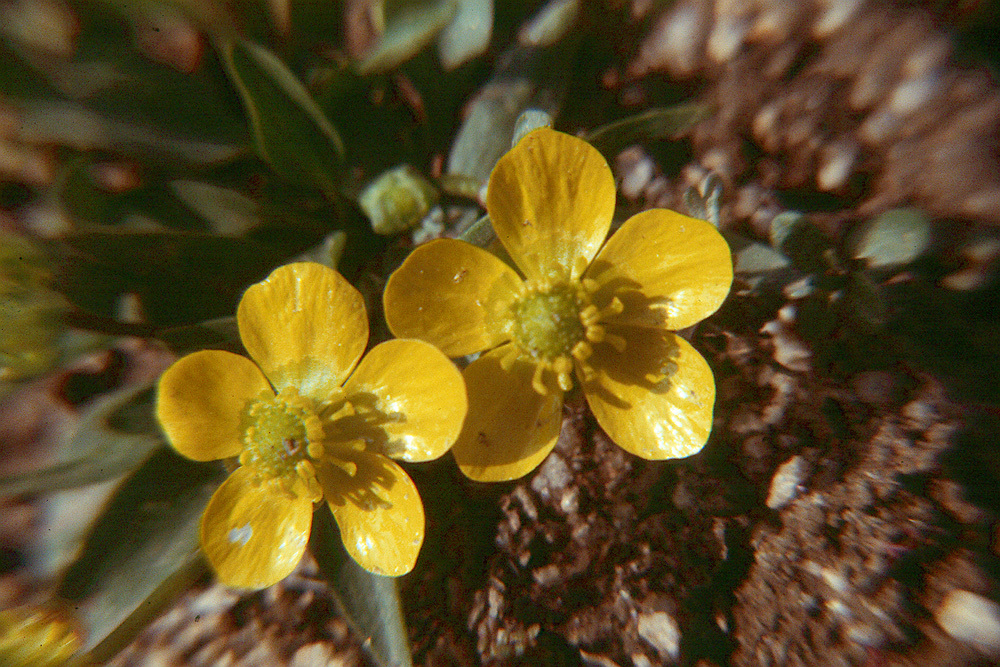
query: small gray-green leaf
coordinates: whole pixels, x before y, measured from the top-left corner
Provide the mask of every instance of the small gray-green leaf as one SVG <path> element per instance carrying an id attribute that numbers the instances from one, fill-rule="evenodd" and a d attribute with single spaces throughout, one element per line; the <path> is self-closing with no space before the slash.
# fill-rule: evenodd
<path id="1" fill-rule="evenodd" d="M 239 92 L 253 127 L 257 147 L 260 154 L 278 174 L 291 181 L 317 187 L 328 194 L 336 193 L 344 158 L 344 148 L 339 134 L 303 85 L 278 57 L 263 47 L 248 41 L 231 41 L 221 45 L 220 50 L 228 72 Z"/>
<path id="2" fill-rule="evenodd" d="M 521 43 L 528 46 L 541 47 L 552 45 L 568 33 L 575 24 L 579 16 L 582 4 L 580 0 L 550 0 L 520 31 L 518 38 Z"/>
<path id="3" fill-rule="evenodd" d="M 114 478 L 135 468 L 155 450 L 164 444 L 153 415 L 154 391 L 149 385 L 120 390 L 97 400 L 84 414 L 79 424 L 66 443 L 63 461 L 52 466 L 0 479 L 0 495 L 8 496 L 31 492 L 43 492 L 81 486 Z"/>
<path id="4" fill-rule="evenodd" d="M 455 17 L 457 10 L 456 0 L 383 0 L 384 30 L 376 43 L 358 65 L 359 74 L 365 75 L 387 71 L 401 64 L 419 52 L 433 40 Z"/>
<path id="5" fill-rule="evenodd" d="M 181 201 L 211 224 L 212 230 L 218 234 L 234 236 L 242 234 L 260 222 L 259 207 L 256 202 L 236 191 L 204 182 L 185 180 L 175 180 L 170 183 L 170 187 Z"/>
<path id="6" fill-rule="evenodd" d="M 764 244 L 753 242 L 734 253 L 734 271 L 743 274 L 760 274 L 786 268 L 791 264 L 788 258 Z"/>
<path id="7" fill-rule="evenodd" d="M 851 237 L 850 243 L 851 253 L 855 259 L 866 259 L 869 267 L 878 268 L 906 265 L 916 259 L 929 246 L 931 235 L 930 216 L 921 210 L 914 208 L 902 208 L 887 211 L 861 225 Z"/>
<path id="8" fill-rule="evenodd" d="M 314 513 L 313 529 L 310 541 L 311 550 L 324 576 L 329 580 L 341 611 L 379 667 L 412 667 L 412 659 L 397 586 L 395 579 L 373 574 L 360 567 L 345 551 L 339 533 L 328 508 L 324 505 Z"/>
<path id="9" fill-rule="evenodd" d="M 630 145 L 653 139 L 671 138 L 680 134 L 710 115 L 711 109 L 708 105 L 697 103 L 683 103 L 674 106 L 651 109 L 596 128 L 586 136 L 586 140 L 605 155 L 612 155 Z"/>
<path id="10" fill-rule="evenodd" d="M 182 458 L 166 448 L 156 454 L 120 486 L 92 530 L 79 557 L 66 572 L 57 592 L 58 597 L 72 602 L 87 630 L 87 649 L 93 648 L 113 632 L 117 633 L 116 641 L 105 643 L 100 648 L 102 663 L 128 642 L 129 636 L 153 619 L 162 608 L 189 586 L 191 569 L 197 571 L 200 561 L 198 530 L 200 518 L 211 495 L 225 475 L 219 464 L 196 463 Z"/>
<path id="11" fill-rule="evenodd" d="M 445 70 L 452 70 L 474 57 L 482 53 L 488 48 L 492 33 L 494 5 L 493 0 L 458 0 L 457 13 L 440 35 L 438 45 L 440 59 Z"/>

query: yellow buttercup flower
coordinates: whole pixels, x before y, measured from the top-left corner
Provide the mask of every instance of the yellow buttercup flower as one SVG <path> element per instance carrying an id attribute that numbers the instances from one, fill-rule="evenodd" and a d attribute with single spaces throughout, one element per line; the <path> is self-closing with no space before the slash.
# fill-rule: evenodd
<path id="1" fill-rule="evenodd" d="M 48 607 L 21 607 L 0 611 L 0 665 L 7 667 L 58 667 L 81 666 L 88 663 L 78 653 L 82 645 L 80 633 L 67 611 Z"/>
<path id="2" fill-rule="evenodd" d="M 395 336 L 423 339 L 453 357 L 486 351 L 463 371 L 469 395 L 469 416 L 452 451 L 462 472 L 476 481 L 512 480 L 533 470 L 552 449 L 560 431 L 563 397 L 578 381 L 599 424 L 619 446 L 643 458 L 656 460 L 689 456 L 704 446 L 711 428 L 715 390 L 713 374 L 702 356 L 685 340 L 674 333 L 711 315 L 727 296 L 733 278 L 730 249 L 718 231 L 709 223 L 659 208 L 632 216 L 605 244 L 615 207 L 615 183 L 609 167 L 595 148 L 572 136 L 547 129 L 532 131 L 498 162 L 489 181 L 486 206 L 496 234 L 521 274 L 487 251 L 455 239 L 437 240 L 416 248 L 389 280 L 384 295 L 385 318 Z"/>
<path id="3" fill-rule="evenodd" d="M 435 459 L 448 450 L 459 433 L 466 411 L 466 395 L 460 371 L 439 351 L 421 340 L 392 340 L 378 345 L 362 358 L 369 332 L 362 296 L 339 273 L 316 263 L 295 263 L 278 268 L 267 279 L 248 288 L 237 309 L 239 333 L 250 358 L 209 349 L 182 357 L 163 374 L 158 387 L 157 417 L 172 446 L 185 457 L 201 461 L 238 457 L 239 465 L 213 495 L 203 515 L 200 532 L 202 549 L 223 583 L 240 588 L 262 588 L 279 581 L 293 570 L 307 546 L 314 504 L 325 499 L 338 525 L 347 551 L 365 570 L 393 577 L 411 571 L 424 538 L 424 511 L 415 485 L 394 459 L 414 462 Z"/>

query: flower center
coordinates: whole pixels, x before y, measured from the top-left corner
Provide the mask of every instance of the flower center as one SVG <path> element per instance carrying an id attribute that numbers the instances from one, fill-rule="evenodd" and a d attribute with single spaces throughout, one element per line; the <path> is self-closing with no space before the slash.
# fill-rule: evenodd
<path id="1" fill-rule="evenodd" d="M 580 318 L 581 300 L 580 290 L 575 290 L 568 286 L 558 286 L 550 291 L 530 293 L 515 302 L 512 308 L 514 319 L 513 339 L 520 348 L 537 359 L 549 361 L 570 354 L 574 346 L 585 337 L 585 328 Z"/>
<path id="2" fill-rule="evenodd" d="M 243 448 L 239 458 L 241 464 L 253 469 L 262 481 L 277 480 L 286 492 L 296 495 L 307 493 L 317 501 L 321 495 L 316 477 L 313 461 L 323 455 L 324 429 L 311 400 L 301 396 L 294 388 L 285 388 L 277 395 L 264 395 L 248 402 L 243 411 L 241 424 Z"/>
<path id="3" fill-rule="evenodd" d="M 576 359 L 585 378 L 591 372 L 585 361 L 593 354 L 592 343 L 608 342 L 623 352 L 625 341 L 619 336 L 608 334 L 600 323 L 604 317 L 622 312 L 624 306 L 616 296 L 606 308 L 599 309 L 593 304 L 591 296 L 598 286 L 590 279 L 568 284 L 540 287 L 529 284 L 525 294 L 511 306 L 512 327 L 511 335 L 518 352 L 536 363 L 532 386 L 538 393 L 545 395 L 550 391 L 545 382 L 546 373 L 554 373 L 557 385 L 565 392 L 572 388 L 571 372 Z M 501 364 L 509 368 L 517 354 L 502 360 Z"/>

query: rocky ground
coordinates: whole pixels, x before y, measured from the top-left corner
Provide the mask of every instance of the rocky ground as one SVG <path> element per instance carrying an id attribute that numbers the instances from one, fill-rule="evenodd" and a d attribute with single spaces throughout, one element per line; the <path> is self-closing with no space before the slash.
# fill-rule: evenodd
<path id="1" fill-rule="evenodd" d="M 622 217 L 650 205 L 683 209 L 682 193 L 714 172 L 723 182 L 721 225 L 732 237 L 766 242 L 775 214 L 800 209 L 841 257 L 859 223 L 890 207 L 916 206 L 933 217 L 931 245 L 914 263 L 860 275 L 855 264 L 739 272 L 730 297 L 717 314 L 687 333 L 715 371 L 718 390 L 714 433 L 702 453 L 681 461 L 646 462 L 626 454 L 607 440 L 580 399 L 569 401 L 557 450 L 532 474 L 517 482 L 487 486 L 464 481 L 450 460 L 410 469 L 427 506 L 428 536 L 416 569 L 401 582 L 415 659 L 420 665 L 741 665 L 1000 665 L 1000 448 L 997 257 L 1000 253 L 1000 94 L 975 30 L 964 25 L 961 4 L 845 0 L 779 1 L 682 0 L 664 9 L 651 2 L 607 11 L 625 25 L 614 33 L 592 24 L 588 55 L 594 88 L 566 102 L 559 128 L 574 131 L 596 100 L 639 110 L 682 91 L 716 110 L 678 141 L 626 148 L 615 162 Z M 203 581 L 114 661 L 114 665 L 366 665 L 363 643 L 342 620 L 309 559 L 296 574 L 267 591 L 240 596 Z M 376 285 L 388 274 L 377 261 L 364 278 Z"/>

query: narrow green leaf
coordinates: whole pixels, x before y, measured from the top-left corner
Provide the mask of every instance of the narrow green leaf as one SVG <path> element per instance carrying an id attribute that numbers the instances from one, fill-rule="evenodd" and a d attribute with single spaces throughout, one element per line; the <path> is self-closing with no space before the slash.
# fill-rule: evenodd
<path id="1" fill-rule="evenodd" d="M 67 570 L 57 590 L 57 597 L 72 602 L 87 630 L 87 649 L 93 648 L 124 623 L 123 630 L 116 634 L 116 641 L 102 644 L 100 657 L 105 660 L 122 648 L 141 627 L 186 589 L 200 568 L 198 527 L 205 505 L 225 474 L 220 465 L 190 462 L 164 447 L 120 486 L 91 531 L 79 557 Z"/>
<path id="2" fill-rule="evenodd" d="M 134 469 L 155 450 L 164 444 L 153 416 L 154 391 L 149 385 L 127 388 L 98 399 L 84 414 L 79 424 L 66 443 L 63 461 L 52 466 L 0 479 L 0 495 L 15 495 L 32 492 L 44 492 L 81 486 L 114 478 Z"/>
<path id="3" fill-rule="evenodd" d="M 170 328 L 157 332 L 156 337 L 170 348 L 176 354 L 180 355 L 205 349 L 221 349 L 237 352 L 241 351 L 242 347 L 235 316 L 230 316 L 206 321 L 196 324 Z"/>
<path id="4" fill-rule="evenodd" d="M 711 111 L 710 106 L 700 103 L 684 103 L 673 106 L 651 109 L 596 128 L 587 135 L 586 139 L 606 156 L 615 154 L 627 146 L 649 140 L 675 137 L 710 115 Z"/>
<path id="5" fill-rule="evenodd" d="M 290 181 L 314 186 L 331 196 L 336 192 L 343 166 L 344 150 L 340 135 L 302 84 L 280 59 L 266 48 L 247 41 L 233 41 L 222 44 L 219 48 L 231 79 L 238 89 L 254 131 L 257 149 L 264 160 L 280 175 Z"/>
<path id="6" fill-rule="evenodd" d="M 376 43 L 358 65 L 359 74 L 366 75 L 387 71 L 401 64 L 419 52 L 433 40 L 452 20 L 456 16 L 457 6 L 455 0 L 383 0 L 384 30 Z"/>
<path id="7" fill-rule="evenodd" d="M 412 659 L 397 586 L 395 579 L 373 574 L 360 567 L 344 550 L 340 534 L 326 505 L 315 511 L 310 547 L 323 574 L 330 582 L 341 612 L 362 641 L 374 661 L 381 667 L 412 667 Z"/>

